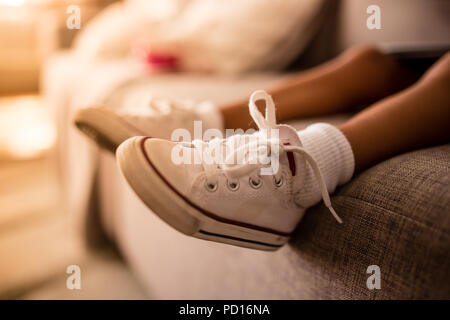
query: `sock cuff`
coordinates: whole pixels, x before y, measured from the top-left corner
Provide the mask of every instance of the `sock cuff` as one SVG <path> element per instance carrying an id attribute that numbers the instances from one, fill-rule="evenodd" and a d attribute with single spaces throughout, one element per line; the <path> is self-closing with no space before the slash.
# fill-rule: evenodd
<path id="1" fill-rule="evenodd" d="M 304 147 L 313 157 L 317 162 L 326 182 L 327 188 L 330 193 L 334 191 L 338 185 L 344 184 L 350 180 L 354 172 L 355 165 L 353 152 L 350 144 L 344 134 L 337 127 L 324 123 L 317 123 L 307 127 L 307 128 L 298 132 L 299 137 Z M 321 197 L 318 193 L 316 180 L 310 167 L 305 178 L 305 184 L 312 184 L 304 188 L 303 197 L 310 200 L 305 202 L 317 202 Z"/>

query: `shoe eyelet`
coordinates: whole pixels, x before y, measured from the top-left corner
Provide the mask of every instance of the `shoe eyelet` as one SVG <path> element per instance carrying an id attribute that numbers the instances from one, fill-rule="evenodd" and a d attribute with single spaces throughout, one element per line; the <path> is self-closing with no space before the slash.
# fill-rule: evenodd
<path id="1" fill-rule="evenodd" d="M 210 192 L 215 192 L 218 188 L 218 184 L 216 183 L 211 183 L 205 182 L 205 189 Z"/>
<path id="2" fill-rule="evenodd" d="M 227 179 L 227 186 L 230 191 L 237 191 L 239 189 L 240 185 L 239 181 L 233 182 L 229 182 Z"/>
<path id="3" fill-rule="evenodd" d="M 280 176 L 278 180 L 274 175 L 274 185 L 279 188 L 280 187 L 283 185 L 284 181 L 283 176 Z"/>
<path id="4" fill-rule="evenodd" d="M 252 188 L 257 189 L 261 187 L 262 185 L 262 179 L 260 179 L 257 181 L 253 180 L 250 176 L 249 180 L 249 184 Z"/>

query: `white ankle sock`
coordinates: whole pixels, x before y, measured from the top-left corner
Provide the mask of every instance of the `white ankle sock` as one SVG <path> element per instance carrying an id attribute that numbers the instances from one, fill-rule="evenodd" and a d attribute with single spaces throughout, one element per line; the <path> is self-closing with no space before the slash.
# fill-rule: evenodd
<path id="1" fill-rule="evenodd" d="M 354 157 L 351 146 L 347 139 L 341 131 L 332 125 L 324 123 L 319 123 L 308 126 L 305 130 L 298 131 L 298 135 L 304 147 L 316 161 L 324 177 L 327 188 L 330 194 L 335 190 L 337 186 L 348 182 L 352 177 L 354 170 Z M 298 195 L 298 203 L 306 208 L 314 205 L 322 199 L 321 190 L 316 178 L 311 168 L 308 163 L 306 174 L 302 185 L 302 189 Z"/>

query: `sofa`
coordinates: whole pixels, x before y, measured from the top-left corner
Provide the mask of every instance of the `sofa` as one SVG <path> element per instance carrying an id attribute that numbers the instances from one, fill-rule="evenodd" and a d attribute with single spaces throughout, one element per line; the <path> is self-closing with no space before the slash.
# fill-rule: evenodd
<path id="1" fill-rule="evenodd" d="M 265 252 L 226 245 L 188 237 L 169 227 L 146 207 L 130 188 L 118 170 L 113 154 L 98 149 L 94 144 L 75 129 L 71 122 L 71 116 L 81 101 L 90 101 L 81 98 L 96 82 L 100 85 L 106 76 L 110 82 L 117 70 L 133 70 L 124 62 L 109 62 L 100 66 L 88 65 L 83 73 L 79 67 L 75 72 L 83 74 L 87 72 L 98 79 L 87 85 L 70 86 L 62 80 L 76 78 L 73 69 L 62 71 L 73 58 L 67 53 L 54 58 L 47 66 L 44 90 L 49 103 L 53 103 L 58 126 L 60 169 L 65 197 L 66 212 L 71 218 L 72 226 L 85 234 L 89 245 L 98 244 L 100 239 L 107 239 L 109 244 L 115 244 L 141 285 L 152 298 L 171 299 L 450 299 L 450 145 L 444 145 L 403 154 L 383 162 L 359 174 L 332 195 L 332 204 L 344 221 L 342 225 L 337 224 L 322 204 L 309 209 L 297 228 L 290 242 L 276 252 Z M 238 77 L 222 77 L 193 74 L 169 74 L 165 75 L 134 75 L 134 79 L 114 89 L 108 96 L 106 103 L 113 108 L 123 103 L 123 97 L 132 92 L 151 91 L 158 95 L 207 99 L 220 103 L 248 95 L 253 90 L 267 87 L 289 76 L 277 74 L 258 74 Z M 350 115 L 337 115 L 323 119 L 300 119 L 291 123 L 299 129 L 314 121 L 326 121 L 337 125 Z M 372 274 L 370 266 L 378 266 L 380 273 L 380 289 L 372 288 L 367 283 Z"/>
<path id="2" fill-rule="evenodd" d="M 169 227 L 147 208 L 129 187 L 118 170 L 113 154 L 101 150 L 76 130 L 71 121 L 74 111 L 81 106 L 96 102 L 100 97 L 111 109 L 120 106 L 128 95 L 143 91 L 174 98 L 208 99 L 218 104 L 249 96 L 252 90 L 266 88 L 288 77 L 289 73 L 251 74 L 237 77 L 194 74 L 145 74 L 131 61 L 117 60 L 82 62 L 72 50 L 54 55 L 46 64 L 41 81 L 44 96 L 53 109 L 58 131 L 58 154 L 64 206 L 72 227 L 85 236 L 87 247 L 115 246 L 150 298 L 162 299 L 450 299 L 450 145 L 437 146 L 400 155 L 385 161 L 357 175 L 348 183 L 338 188 L 331 198 L 333 206 L 345 222 L 338 225 L 321 203 L 309 209 L 298 226 L 290 242 L 276 252 L 265 252 L 226 245 L 188 237 Z M 382 1 L 383 30 L 371 31 L 354 25 L 365 25 L 365 10 L 372 1 L 339 1 L 342 10 L 332 9 L 335 20 L 329 16 L 310 44 L 292 65 L 296 67 L 309 67 L 325 60 L 348 46 L 370 42 L 387 42 L 394 45 L 448 43 L 448 21 L 441 14 L 448 5 L 441 1 L 417 1 L 412 4 Z M 345 114 L 319 119 L 297 119 L 290 124 L 300 129 L 313 122 L 322 121 L 339 124 L 351 115 Z M 379 276 L 379 286 L 373 287 L 373 276 Z M 417 19 L 419 13 L 430 18 Z M 396 14 L 403 14 L 400 21 Z"/>

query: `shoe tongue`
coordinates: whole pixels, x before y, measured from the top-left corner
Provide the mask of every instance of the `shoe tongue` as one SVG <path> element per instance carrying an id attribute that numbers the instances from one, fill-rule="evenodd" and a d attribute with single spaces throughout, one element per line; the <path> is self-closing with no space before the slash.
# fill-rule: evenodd
<path id="1" fill-rule="evenodd" d="M 178 142 L 178 148 L 176 152 L 173 152 L 172 156 L 177 156 L 177 163 L 178 163 L 189 168 L 188 170 L 193 173 L 200 173 L 204 171 L 201 161 L 199 161 L 196 154 L 195 149 L 191 142 Z"/>
<path id="2" fill-rule="evenodd" d="M 280 124 L 282 125 L 277 125 L 276 129 L 280 130 L 279 131 L 279 138 L 281 143 L 285 145 L 298 146 L 302 147 L 302 144 L 297 131 L 292 127 L 288 125 Z"/>
<path id="3" fill-rule="evenodd" d="M 303 146 L 296 130 L 292 126 L 281 124 L 276 127 L 279 131 L 279 137 L 280 141 L 283 145 L 298 146 Z M 290 169 L 292 176 L 296 176 L 297 168 L 300 162 L 299 156 L 294 154 L 294 153 L 290 151 L 286 153 Z"/>

